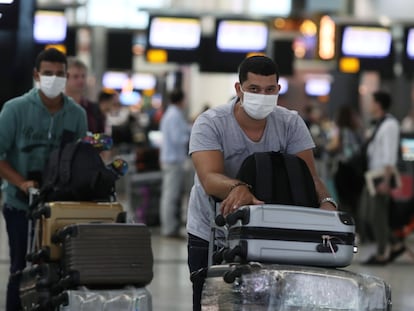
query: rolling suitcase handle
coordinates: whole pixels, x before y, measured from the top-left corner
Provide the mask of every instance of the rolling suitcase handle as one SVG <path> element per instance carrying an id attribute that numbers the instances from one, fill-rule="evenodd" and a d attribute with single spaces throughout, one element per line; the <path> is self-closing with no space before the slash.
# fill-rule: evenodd
<path id="1" fill-rule="evenodd" d="M 31 256 L 34 252 L 35 247 L 35 243 L 34 239 L 36 238 L 36 225 L 33 223 L 36 221 L 32 214 L 35 207 L 39 202 L 38 202 L 40 194 L 40 190 L 37 188 L 31 187 L 28 189 L 29 197 L 29 201 L 28 224 L 28 232 L 27 241 L 26 260 L 31 263 L 33 258 Z"/>
<path id="2" fill-rule="evenodd" d="M 223 254 L 227 246 L 223 241 L 220 246 L 216 234 L 218 230 L 223 232 L 225 238 L 227 234 L 226 220 L 221 214 L 217 214 L 220 207 L 220 202 L 215 198 L 211 197 L 210 199 L 212 203 L 213 209 L 210 228 L 211 228 L 210 235 L 208 254 L 208 267 L 216 264 L 220 264 L 223 260 Z"/>

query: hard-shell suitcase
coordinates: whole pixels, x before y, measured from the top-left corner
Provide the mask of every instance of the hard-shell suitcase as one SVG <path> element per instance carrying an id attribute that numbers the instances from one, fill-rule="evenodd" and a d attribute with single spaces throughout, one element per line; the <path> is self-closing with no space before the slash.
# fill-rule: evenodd
<path id="1" fill-rule="evenodd" d="M 139 288 L 129 286 L 121 289 L 111 289 L 93 290 L 85 287 L 81 287 L 75 290 L 69 290 L 65 291 L 61 294 L 59 299 L 61 303 L 59 309 L 61 311 L 97 310 L 116 311 L 152 311 L 152 297 L 150 292 L 145 287 Z"/>
<path id="2" fill-rule="evenodd" d="M 56 263 L 43 263 L 27 267 L 20 273 L 20 288 L 19 288 L 22 307 L 23 311 L 36 310 L 53 310 L 52 297 L 60 293 L 60 288 L 58 285 L 61 275 L 60 265 Z"/>
<path id="3" fill-rule="evenodd" d="M 63 255 L 62 262 L 63 275 L 61 286 L 69 288 L 80 285 L 112 288 L 118 286 L 133 285 L 139 287 L 145 286 L 151 282 L 153 277 L 153 257 L 150 232 L 147 226 L 143 224 L 119 223 L 84 223 L 70 225 L 62 229 L 59 233 L 59 239 L 62 244 Z"/>
<path id="4" fill-rule="evenodd" d="M 306 265 L 330 267 L 344 267 L 350 264 L 356 249 L 354 245 L 355 231 L 354 221 L 348 213 L 296 206 L 271 204 L 251 205 L 242 207 L 235 212 L 227 216 L 226 221 L 229 227 L 227 234 L 228 249 L 224 253 L 224 257 L 227 262 L 231 262 L 238 258 L 244 261 L 255 261 L 271 263 L 280 263 Z"/>
<path id="5" fill-rule="evenodd" d="M 301 311 L 323 311 L 327 310 L 344 311 L 390 311 L 392 306 L 391 295 L 391 290 L 388 284 L 381 279 L 376 277 L 352 272 L 339 269 L 293 265 L 279 265 L 275 264 L 263 265 L 256 263 L 241 265 L 221 265 L 211 266 L 208 270 L 202 294 L 202 310 L 262 311 L 275 310 L 286 311 L 290 310 Z"/>
<path id="6" fill-rule="evenodd" d="M 61 257 L 61 247 L 55 243 L 55 233 L 60 229 L 67 225 L 77 223 L 101 222 L 105 223 L 110 222 L 124 222 L 126 217 L 121 204 L 116 202 L 61 202 L 56 202 L 40 203 L 31 213 L 31 217 L 34 229 L 34 235 L 31 250 L 28 251 L 28 257 L 29 261 L 35 262 L 39 259 L 43 261 L 58 261 Z"/>

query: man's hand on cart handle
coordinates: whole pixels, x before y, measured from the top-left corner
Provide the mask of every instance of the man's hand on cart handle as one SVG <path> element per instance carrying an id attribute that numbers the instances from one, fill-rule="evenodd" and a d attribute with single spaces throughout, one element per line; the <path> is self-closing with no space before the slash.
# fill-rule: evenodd
<path id="1" fill-rule="evenodd" d="M 26 180 L 19 184 L 19 189 L 23 191 L 24 193 L 29 194 L 30 194 L 30 189 L 34 189 L 38 190 L 38 182 L 34 180 Z"/>

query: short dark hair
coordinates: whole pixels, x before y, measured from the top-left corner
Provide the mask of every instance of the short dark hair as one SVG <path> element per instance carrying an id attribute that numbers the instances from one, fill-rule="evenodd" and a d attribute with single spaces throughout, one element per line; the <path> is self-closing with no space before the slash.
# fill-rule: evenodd
<path id="1" fill-rule="evenodd" d="M 102 101 L 104 101 L 112 99 L 114 96 L 118 94 L 116 90 L 109 88 L 102 88 L 98 95 L 98 103 Z"/>
<path id="2" fill-rule="evenodd" d="M 169 99 L 172 104 L 176 104 L 180 102 L 184 99 L 184 92 L 180 89 L 175 89 L 171 91 L 169 95 Z"/>
<path id="3" fill-rule="evenodd" d="M 247 80 L 247 76 L 248 72 L 261 75 L 267 76 L 276 74 L 276 83 L 279 79 L 279 70 L 277 64 L 273 60 L 268 57 L 261 55 L 256 55 L 244 59 L 239 66 L 239 82 L 242 83 Z"/>
<path id="4" fill-rule="evenodd" d="M 377 91 L 373 93 L 373 97 L 376 102 L 380 104 L 380 105 L 384 111 L 388 111 L 392 103 L 391 97 L 389 93 L 382 91 Z"/>
<path id="5" fill-rule="evenodd" d="M 54 48 L 49 48 L 40 52 L 36 58 L 35 62 L 35 66 L 36 70 L 40 71 L 40 65 L 42 61 L 54 62 L 66 64 L 65 65 L 66 70 L 68 66 L 67 61 L 65 54 Z"/>

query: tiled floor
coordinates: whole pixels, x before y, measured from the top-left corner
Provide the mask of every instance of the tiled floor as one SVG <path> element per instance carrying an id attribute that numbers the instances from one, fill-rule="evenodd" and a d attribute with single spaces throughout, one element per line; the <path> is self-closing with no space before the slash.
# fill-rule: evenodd
<path id="1" fill-rule="evenodd" d="M 158 228 L 152 226 L 152 243 L 155 262 L 154 269 L 154 278 L 152 282 L 148 287 L 153 297 L 153 311 L 182 311 L 191 310 L 191 286 L 186 261 L 187 254 L 185 241 L 173 240 L 160 237 L 158 233 Z M 360 247 L 352 265 L 346 268 L 349 270 L 378 276 L 384 279 L 391 285 L 392 289 L 393 311 L 407 311 L 414 310 L 414 297 L 413 293 L 414 283 L 414 263 L 409 255 L 405 254 L 394 263 L 384 267 L 370 267 L 360 265 L 360 262 L 368 257 L 373 249 L 373 245 L 366 245 Z M 0 218 L 0 311 L 4 311 L 4 301 L 8 267 L 8 252 L 3 217 Z M 409 244 L 414 250 L 414 236 L 409 240 Z"/>

